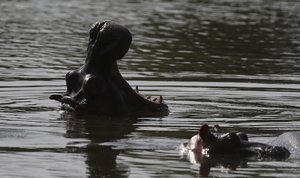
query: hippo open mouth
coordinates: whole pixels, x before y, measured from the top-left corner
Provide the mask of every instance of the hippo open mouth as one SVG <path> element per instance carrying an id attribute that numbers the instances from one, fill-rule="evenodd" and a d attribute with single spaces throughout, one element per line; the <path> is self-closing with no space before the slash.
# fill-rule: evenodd
<path id="1" fill-rule="evenodd" d="M 62 95 L 51 95 L 50 99 L 56 100 L 62 103 L 62 109 L 74 111 L 78 113 L 116 114 L 130 114 L 153 115 L 168 115 L 168 106 L 163 101 L 163 97 L 161 96 L 157 97 L 145 96 L 139 93 L 138 86 L 134 91 L 122 76 L 119 71 L 117 63 L 117 60 L 121 59 L 127 52 L 132 40 L 132 36 L 128 29 L 111 21 L 106 21 L 101 23 L 97 22 L 91 27 L 89 34 L 89 42 L 87 50 L 87 57 L 84 64 L 80 69 L 72 71 L 66 74 L 66 81 L 67 91 Z"/>

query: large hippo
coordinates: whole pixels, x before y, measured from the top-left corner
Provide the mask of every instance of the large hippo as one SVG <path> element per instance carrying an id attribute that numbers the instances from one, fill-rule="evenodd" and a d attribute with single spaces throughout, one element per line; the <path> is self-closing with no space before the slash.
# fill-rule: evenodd
<path id="1" fill-rule="evenodd" d="M 204 156 L 208 157 L 216 155 L 220 155 L 224 154 L 229 155 L 253 156 L 259 159 L 284 159 L 289 157 L 290 153 L 285 147 L 279 146 L 272 146 L 264 143 L 252 142 L 248 141 L 248 137 L 245 133 L 237 132 L 231 132 L 223 134 L 219 133 L 219 126 L 215 126 L 215 133 L 211 132 L 208 125 L 204 123 L 200 128 L 197 134 L 191 138 L 188 142 L 182 145 L 182 150 L 186 153 L 191 152 L 199 158 Z"/>
<path id="2" fill-rule="evenodd" d="M 66 81 L 67 91 L 62 95 L 51 95 L 50 99 L 56 100 L 62 103 L 62 109 L 74 111 L 78 113 L 90 113 L 114 115 L 118 114 L 159 115 L 164 115 L 168 114 L 168 106 L 163 101 L 163 97 L 161 96 L 157 97 L 145 96 L 139 93 L 138 86 L 134 91 L 121 75 L 116 61 L 120 59 L 127 53 L 132 40 L 132 36 L 128 29 L 111 21 L 105 21 L 100 23 L 96 22 L 89 31 L 89 41 L 87 49 L 87 56 L 84 64 L 80 69 L 72 71 L 66 74 Z"/>

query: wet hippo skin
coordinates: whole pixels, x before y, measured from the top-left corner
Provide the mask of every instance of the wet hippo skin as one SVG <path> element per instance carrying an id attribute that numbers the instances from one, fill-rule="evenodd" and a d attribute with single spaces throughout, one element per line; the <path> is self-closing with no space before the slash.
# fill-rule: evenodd
<path id="1" fill-rule="evenodd" d="M 156 115 L 168 115 L 168 106 L 163 101 L 163 97 L 161 96 L 157 97 L 145 96 L 139 93 L 138 86 L 134 91 L 131 87 L 125 80 L 120 73 L 117 63 L 127 52 L 130 46 L 132 39 L 131 33 L 124 27 L 111 21 L 100 22 L 96 22 L 90 30 L 89 35 L 90 36 L 87 51 L 87 56 L 84 64 L 80 69 L 72 71 L 66 74 L 66 81 L 67 91 L 62 95 L 51 95 L 50 99 L 56 100 L 62 103 L 62 109 L 79 113 L 111 114 L 115 115 L 119 114 Z"/>
<path id="2" fill-rule="evenodd" d="M 208 177 L 209 174 L 212 167 L 216 167 L 221 166 L 230 170 L 236 170 L 237 167 L 247 167 L 247 162 L 251 161 L 266 160 L 284 160 L 290 157 L 290 152 L 286 147 L 280 146 L 274 146 L 262 143 L 254 142 L 250 142 L 247 135 L 241 132 L 237 132 L 221 133 L 218 125 L 214 126 L 214 131 L 211 132 L 207 124 L 203 124 L 200 128 L 197 134 L 192 137 L 188 142 L 184 143 L 179 146 L 179 150 L 182 157 L 188 160 L 194 164 L 199 165 L 199 173 L 201 177 Z"/>
<path id="3" fill-rule="evenodd" d="M 264 143 L 252 142 L 248 141 L 248 137 L 245 133 L 235 132 L 231 132 L 223 134 L 219 132 L 219 127 L 215 127 L 215 133 L 211 132 L 207 124 L 203 124 L 200 128 L 198 133 L 189 140 L 189 142 L 182 145 L 182 148 L 185 153 L 189 154 L 189 152 L 193 152 L 194 157 L 190 159 L 197 159 L 192 162 L 201 162 L 202 157 L 212 157 L 216 155 L 234 155 L 254 157 L 258 159 L 285 159 L 290 156 L 290 152 L 285 147 L 279 146 L 272 146 Z"/>

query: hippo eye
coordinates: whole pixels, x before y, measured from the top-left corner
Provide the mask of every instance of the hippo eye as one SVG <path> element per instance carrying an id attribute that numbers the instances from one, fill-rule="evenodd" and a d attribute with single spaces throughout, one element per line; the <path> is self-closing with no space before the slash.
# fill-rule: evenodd
<path id="1" fill-rule="evenodd" d="M 223 136 L 222 137 L 222 141 L 225 145 L 230 146 L 234 146 L 240 144 L 240 142 L 239 138 L 236 134 L 236 133 L 231 132 Z"/>
<path id="2" fill-rule="evenodd" d="M 242 140 L 248 141 L 248 136 L 244 133 L 240 132 L 236 134 L 238 135 L 237 136 Z"/>

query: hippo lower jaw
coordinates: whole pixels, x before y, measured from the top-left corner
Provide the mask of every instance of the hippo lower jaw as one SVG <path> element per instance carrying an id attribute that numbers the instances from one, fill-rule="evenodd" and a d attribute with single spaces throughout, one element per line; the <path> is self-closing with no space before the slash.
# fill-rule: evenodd
<path id="1" fill-rule="evenodd" d="M 114 101 L 115 105 L 112 106 L 111 103 L 107 103 L 103 98 L 103 107 L 93 103 L 87 96 L 92 95 L 93 92 L 87 89 L 80 92 L 76 95 L 72 97 L 68 95 L 51 95 L 50 99 L 56 100 L 61 102 L 62 106 L 61 107 L 62 110 L 71 111 L 78 113 L 87 113 L 110 114 L 125 114 L 141 115 L 145 116 L 149 115 L 162 116 L 167 115 L 169 111 L 167 105 L 163 101 L 163 96 L 155 97 L 147 95 L 145 96 L 140 94 L 138 85 L 134 91 L 129 85 L 123 78 L 122 76 L 117 77 L 123 82 L 118 82 L 118 86 L 119 94 L 115 102 Z M 97 101 L 101 101 L 101 98 L 98 98 Z M 77 99 L 82 95 L 81 99 Z"/>
<path id="2" fill-rule="evenodd" d="M 167 105 L 163 103 L 163 97 L 161 96 L 158 97 L 146 96 L 139 94 L 139 97 L 144 99 L 144 103 L 148 105 L 139 109 L 128 111 L 125 113 L 130 114 L 145 115 L 149 114 L 154 115 L 159 115 L 163 116 L 168 114 L 169 111 Z M 93 110 L 97 110 L 97 108 L 90 107 L 85 101 L 79 103 L 73 98 L 69 96 L 63 96 L 61 99 L 62 106 L 61 107 L 62 110 L 71 111 L 73 111 L 77 113 L 93 113 Z M 103 111 L 100 113 L 107 114 L 112 114 L 109 112 Z M 123 112 L 116 111 L 115 115 L 116 114 L 123 114 Z M 102 109 L 98 108 L 99 109 L 101 110 Z"/>

